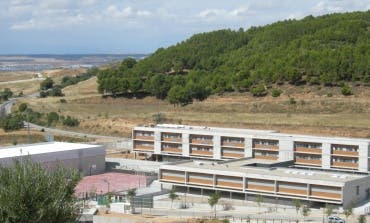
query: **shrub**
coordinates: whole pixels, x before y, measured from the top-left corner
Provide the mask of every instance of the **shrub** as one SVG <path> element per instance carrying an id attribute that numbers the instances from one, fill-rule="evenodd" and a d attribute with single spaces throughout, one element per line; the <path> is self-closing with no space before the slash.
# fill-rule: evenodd
<path id="1" fill-rule="evenodd" d="M 21 103 L 18 108 L 19 112 L 24 112 L 28 107 L 26 103 Z"/>
<path id="2" fill-rule="evenodd" d="M 346 96 L 352 95 L 353 93 L 351 89 L 348 85 L 344 85 L 341 90 L 341 93 Z"/>
<path id="3" fill-rule="evenodd" d="M 290 97 L 289 100 L 289 104 L 293 105 L 296 104 L 296 100 L 292 97 Z"/>
<path id="4" fill-rule="evenodd" d="M 63 125 L 69 126 L 71 127 L 75 127 L 79 125 L 79 123 L 78 119 L 70 117 L 71 116 L 67 116 L 63 121 Z"/>
<path id="5" fill-rule="evenodd" d="M 62 98 L 64 99 L 60 99 L 60 103 L 67 103 L 66 99 Z"/>
<path id="6" fill-rule="evenodd" d="M 271 93 L 272 97 L 279 97 L 281 95 L 281 91 L 278 89 L 273 89 Z"/>
<path id="7" fill-rule="evenodd" d="M 257 97 L 261 97 L 266 95 L 267 93 L 265 87 L 261 82 L 260 84 L 259 84 L 256 86 L 250 89 L 250 93 L 251 92 L 253 96 Z"/>

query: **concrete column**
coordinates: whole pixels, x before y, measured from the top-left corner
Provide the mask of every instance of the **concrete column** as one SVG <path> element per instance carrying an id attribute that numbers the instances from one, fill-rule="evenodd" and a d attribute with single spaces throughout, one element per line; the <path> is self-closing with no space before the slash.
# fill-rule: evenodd
<path id="1" fill-rule="evenodd" d="M 294 159 L 294 144 L 293 139 L 281 139 L 283 140 L 279 140 L 279 161 L 289 161 Z"/>
<path id="2" fill-rule="evenodd" d="M 190 152 L 189 141 L 189 134 L 185 133 L 184 133 L 182 135 L 182 155 L 188 157 Z"/>
<path id="3" fill-rule="evenodd" d="M 245 192 L 246 184 L 246 179 L 247 178 L 243 177 L 243 189 L 242 187 L 243 192 Z"/>
<path id="4" fill-rule="evenodd" d="M 213 188 L 215 188 L 216 184 L 216 176 L 217 175 L 213 174 Z"/>
<path id="5" fill-rule="evenodd" d="M 359 146 L 359 171 L 362 172 L 368 172 L 369 170 L 369 161 L 368 163 L 369 151 L 370 145 L 367 143 L 361 143 Z"/>
<path id="6" fill-rule="evenodd" d="M 188 172 L 185 172 L 185 182 L 184 182 L 186 186 L 188 183 L 188 174 L 189 176 Z"/>
<path id="7" fill-rule="evenodd" d="M 274 182 L 274 193 L 277 194 L 278 188 L 278 184 L 276 180 Z"/>
<path id="8" fill-rule="evenodd" d="M 331 144 L 329 143 L 323 143 L 322 146 L 322 168 L 325 169 L 330 169 L 331 163 Z"/>
<path id="9" fill-rule="evenodd" d="M 252 138 L 245 137 L 244 139 L 245 141 L 245 157 L 252 157 L 253 155 L 253 149 L 252 151 L 253 146 L 253 142 Z"/>
<path id="10" fill-rule="evenodd" d="M 154 134 L 154 154 L 161 154 L 161 132 L 159 131 L 155 131 Z"/>
<path id="11" fill-rule="evenodd" d="M 221 137 L 218 135 L 214 135 L 213 138 L 213 158 L 216 159 L 221 159 Z"/>

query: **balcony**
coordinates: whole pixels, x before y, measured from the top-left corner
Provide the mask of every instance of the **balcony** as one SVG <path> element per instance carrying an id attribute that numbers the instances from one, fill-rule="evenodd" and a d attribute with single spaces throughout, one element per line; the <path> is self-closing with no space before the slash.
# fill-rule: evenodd
<path id="1" fill-rule="evenodd" d="M 359 156 L 359 155 L 358 151 L 351 151 L 337 150 L 333 150 L 332 153 L 332 155 L 345 156 L 355 156 L 355 157 Z"/>
<path id="2" fill-rule="evenodd" d="M 189 177 L 188 183 L 191 184 L 206 185 L 213 186 L 213 180 L 203 179 L 201 179 Z"/>
<path id="3" fill-rule="evenodd" d="M 247 188 L 246 188 L 247 190 L 260 191 L 274 192 L 275 189 L 274 186 L 268 186 L 254 185 L 248 184 Z"/>
<path id="4" fill-rule="evenodd" d="M 295 164 L 310 165 L 320 166 L 322 165 L 322 161 L 321 160 L 311 159 L 296 158 L 295 160 Z"/>
<path id="5" fill-rule="evenodd" d="M 320 148 L 310 148 L 300 147 L 296 147 L 295 150 L 295 152 L 300 153 L 316 154 L 320 154 L 321 156 L 322 152 L 322 149 Z"/>
<path id="6" fill-rule="evenodd" d="M 328 199 L 341 200 L 342 197 L 340 193 L 324 192 L 312 191 L 310 197 L 317 198 L 324 198 Z"/>
<path id="7" fill-rule="evenodd" d="M 242 182 L 240 183 L 227 182 L 223 181 L 217 181 L 216 184 L 217 187 L 221 187 L 232 188 L 241 189 L 243 188 L 243 184 Z"/>
<path id="8" fill-rule="evenodd" d="M 254 158 L 259 159 L 274 160 L 278 160 L 278 156 L 274 156 L 260 155 L 255 155 Z"/>
<path id="9" fill-rule="evenodd" d="M 244 143 L 240 142 L 231 142 L 223 141 L 221 145 L 224 146 L 231 147 L 235 147 L 244 148 Z"/>
<path id="10" fill-rule="evenodd" d="M 222 157 L 231 158 L 243 158 L 244 156 L 244 154 L 236 153 L 227 152 L 223 152 L 222 155 Z"/>
<path id="11" fill-rule="evenodd" d="M 253 149 L 262 150 L 266 150 L 279 151 L 279 146 L 275 145 L 270 145 L 258 144 L 254 144 Z"/>
<path id="12" fill-rule="evenodd" d="M 182 142 L 182 138 L 178 137 L 180 138 L 166 137 L 162 137 L 162 141 L 167 142 L 183 143 Z"/>
<path id="13" fill-rule="evenodd" d="M 180 153 L 181 155 L 182 151 L 182 148 L 170 147 L 164 147 L 163 149 L 162 147 L 162 152 L 171 153 Z"/>
<path id="14" fill-rule="evenodd" d="M 213 140 L 203 139 L 205 140 L 201 139 L 191 139 L 190 142 L 192 144 L 208 145 L 213 145 Z"/>
<path id="15" fill-rule="evenodd" d="M 330 166 L 339 168 L 354 169 L 358 169 L 358 163 L 347 162 L 333 161 L 332 165 Z"/>
<path id="16" fill-rule="evenodd" d="M 154 149 L 154 145 L 152 146 L 148 146 L 138 145 L 134 145 L 134 150 L 140 150 L 149 151 L 153 151 Z"/>
<path id="17" fill-rule="evenodd" d="M 135 138 L 133 139 L 138 140 L 143 140 L 154 141 L 154 136 L 149 136 L 135 135 Z"/>
<path id="18" fill-rule="evenodd" d="M 190 155 L 205 156 L 213 156 L 213 151 L 209 151 L 197 150 L 191 150 Z"/>
<path id="19" fill-rule="evenodd" d="M 185 183 L 185 177 L 169 176 L 162 175 L 161 180 L 162 181 L 176 182 Z"/>
<path id="20" fill-rule="evenodd" d="M 301 196 L 306 196 L 307 194 L 307 190 L 305 189 L 306 190 L 300 189 L 294 189 L 279 187 L 278 192 L 278 193 L 289 194 Z"/>

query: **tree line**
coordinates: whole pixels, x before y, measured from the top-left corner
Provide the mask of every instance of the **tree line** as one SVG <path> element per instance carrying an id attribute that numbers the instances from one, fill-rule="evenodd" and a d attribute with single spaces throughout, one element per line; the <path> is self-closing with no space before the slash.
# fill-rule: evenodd
<path id="1" fill-rule="evenodd" d="M 119 64 L 98 72 L 98 89 L 101 94 L 131 96 L 143 94 L 149 94 L 176 104 L 184 105 L 190 103 L 193 99 L 202 100 L 213 94 L 231 91 L 250 92 L 255 96 L 266 96 L 266 91 L 274 85 L 287 83 L 293 85 L 309 85 L 342 86 L 346 95 L 349 95 L 348 83 L 370 85 L 370 29 L 370 11 L 364 12 L 340 13 L 316 17 L 308 16 L 301 20 L 287 20 L 260 27 L 253 27 L 247 30 L 220 30 L 207 33 L 196 34 L 187 40 L 166 48 L 160 48 L 153 54 L 143 60 L 137 61 L 131 58 L 126 59 Z"/>

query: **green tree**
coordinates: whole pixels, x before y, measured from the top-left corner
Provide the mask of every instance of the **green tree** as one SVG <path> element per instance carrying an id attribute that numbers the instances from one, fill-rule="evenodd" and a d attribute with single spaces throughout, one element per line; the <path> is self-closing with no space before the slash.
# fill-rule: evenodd
<path id="1" fill-rule="evenodd" d="M 332 215 L 333 211 L 333 206 L 329 204 L 326 204 L 325 207 L 325 212 L 327 217 L 330 217 L 328 216 Z"/>
<path id="2" fill-rule="evenodd" d="M 40 89 L 43 90 L 47 90 L 53 88 L 54 82 L 50 77 L 48 77 L 40 83 Z"/>
<path id="3" fill-rule="evenodd" d="M 15 223 L 43 223 L 47 222 L 60 223 L 69 223 L 78 222 L 78 206 L 74 194 L 74 190 L 80 179 L 79 173 L 75 171 L 68 171 L 60 166 L 55 167 L 51 170 L 47 170 L 42 168 L 41 164 L 33 163 L 30 158 L 25 157 L 20 161 L 14 161 L 14 165 L 10 167 L 0 166 L 0 222 Z"/>
<path id="4" fill-rule="evenodd" d="M 184 87 L 177 85 L 173 87 L 172 87 L 168 93 L 168 97 L 167 98 L 168 100 L 171 104 L 184 106 L 188 104 L 192 101 L 191 97 L 189 93 Z"/>
<path id="5" fill-rule="evenodd" d="M 25 103 L 21 103 L 18 107 L 18 111 L 20 112 L 24 112 L 28 107 L 29 106 Z"/>
<path id="6" fill-rule="evenodd" d="M 8 88 L 6 88 L 1 92 L 0 93 L 0 100 L 6 101 L 7 100 L 11 97 L 13 96 L 13 92 Z"/>
<path id="7" fill-rule="evenodd" d="M 347 218 L 353 214 L 353 212 L 354 202 L 350 202 L 352 203 L 346 207 L 345 207 L 344 212 L 345 218 L 346 216 L 346 221 L 349 219 Z"/>
<path id="8" fill-rule="evenodd" d="M 256 197 L 256 202 L 259 208 L 259 211 L 257 212 L 260 212 L 261 203 L 265 200 L 264 199 L 262 195 L 258 194 Z"/>
<path id="9" fill-rule="evenodd" d="M 55 112 L 51 112 L 47 114 L 47 125 L 50 126 L 57 123 L 59 120 L 59 115 Z"/>
<path id="10" fill-rule="evenodd" d="M 300 200 L 298 199 L 293 199 L 293 203 L 295 207 L 297 215 L 298 215 L 300 209 L 302 205 Z"/>
<path id="11" fill-rule="evenodd" d="M 221 193 L 218 191 L 214 192 L 216 193 L 211 194 L 209 198 L 208 199 L 208 204 L 212 207 L 210 208 L 214 208 L 214 218 L 216 218 L 217 205 L 221 197 Z"/>
<path id="12" fill-rule="evenodd" d="M 136 189 L 131 189 L 127 191 L 126 195 L 128 199 L 129 203 L 130 201 L 131 213 L 133 213 L 135 212 L 135 204 L 134 199 L 136 195 Z"/>
<path id="13" fill-rule="evenodd" d="M 310 209 L 307 205 L 303 205 L 301 209 L 301 213 L 304 218 L 304 220 L 305 222 L 305 218 L 308 216 L 309 216 L 311 210 Z"/>
<path id="14" fill-rule="evenodd" d="M 173 202 L 174 200 L 178 198 L 178 195 L 177 195 L 175 190 L 173 188 L 169 193 L 169 195 L 168 196 L 171 201 L 171 208 L 172 210 Z"/>
<path id="15" fill-rule="evenodd" d="M 366 223 L 366 219 L 365 215 L 360 215 L 358 218 L 358 223 Z"/>

